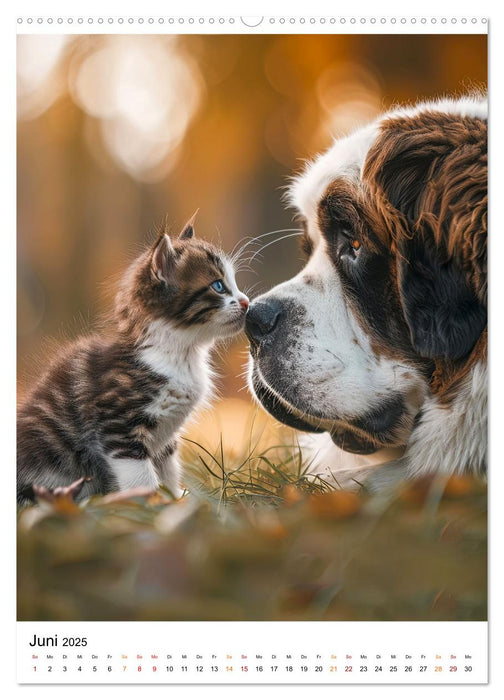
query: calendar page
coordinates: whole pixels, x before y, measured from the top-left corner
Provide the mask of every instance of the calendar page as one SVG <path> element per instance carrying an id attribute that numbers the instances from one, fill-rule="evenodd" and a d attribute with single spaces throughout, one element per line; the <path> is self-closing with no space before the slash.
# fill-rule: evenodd
<path id="1" fill-rule="evenodd" d="M 181 4 L 150 15 L 139 7 L 110 14 L 22 14 L 15 18 L 17 61 L 17 683 L 24 687 L 51 684 L 486 684 L 488 680 L 487 551 L 487 19 L 478 15 L 354 15 L 350 13 L 290 15 L 186 14 Z"/>

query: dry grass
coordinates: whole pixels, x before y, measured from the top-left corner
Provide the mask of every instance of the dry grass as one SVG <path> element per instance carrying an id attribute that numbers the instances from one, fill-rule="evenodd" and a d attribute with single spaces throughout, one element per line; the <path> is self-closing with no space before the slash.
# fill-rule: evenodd
<path id="1" fill-rule="evenodd" d="M 335 491 L 324 480 L 310 478 L 293 431 L 279 431 L 261 414 L 255 417 L 235 404 L 222 408 L 229 443 L 219 436 L 219 416 L 210 416 L 193 430 L 183 449 L 188 493 L 176 502 L 164 488 L 153 494 L 134 493 L 93 498 L 78 506 L 67 496 L 23 510 L 19 515 L 18 618 L 22 620 L 256 620 L 260 619 L 427 620 L 486 620 L 486 491 L 484 483 L 467 478 L 435 479 L 406 484 L 387 496 Z"/>

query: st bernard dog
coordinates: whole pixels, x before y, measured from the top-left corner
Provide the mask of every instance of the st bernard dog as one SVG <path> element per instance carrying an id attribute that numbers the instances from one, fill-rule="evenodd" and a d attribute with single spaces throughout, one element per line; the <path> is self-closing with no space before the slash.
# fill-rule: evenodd
<path id="1" fill-rule="evenodd" d="M 313 442 L 315 472 L 322 474 L 365 474 L 372 466 L 388 464 L 387 469 L 373 469 L 373 479 L 379 473 L 415 477 L 434 472 L 483 474 L 486 470 L 487 434 L 487 104 L 483 96 L 441 100 L 393 110 L 371 124 L 335 142 L 329 150 L 309 164 L 303 173 L 294 179 L 288 195 L 304 226 L 303 248 L 308 262 L 298 275 L 257 298 L 250 308 L 246 325 L 250 346 L 249 383 L 259 402 L 278 420 L 302 431 L 324 434 Z"/>

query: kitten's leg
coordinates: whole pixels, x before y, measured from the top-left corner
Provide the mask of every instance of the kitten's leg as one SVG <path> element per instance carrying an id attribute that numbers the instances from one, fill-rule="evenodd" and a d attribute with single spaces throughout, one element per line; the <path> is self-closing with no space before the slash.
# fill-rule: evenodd
<path id="1" fill-rule="evenodd" d="M 86 483 L 75 498 L 76 502 L 98 493 L 105 493 L 115 490 L 117 486 L 114 475 L 110 473 L 106 460 L 101 454 L 97 454 L 91 450 L 80 452 L 78 456 L 51 439 L 52 435 L 42 436 L 29 426 L 26 430 L 23 426 L 23 434 L 19 430 L 17 448 L 17 489 L 19 506 L 33 503 L 37 500 L 33 487 L 43 487 L 51 492 L 58 488 L 67 487 L 82 477 L 91 477 L 91 481 Z"/>
<path id="2" fill-rule="evenodd" d="M 154 461 L 155 468 L 160 482 L 168 488 L 175 498 L 179 498 L 182 494 L 182 489 L 180 488 L 181 466 L 179 460 L 176 441 L 170 441 L 161 452 L 155 455 Z"/>
<path id="3" fill-rule="evenodd" d="M 158 488 L 159 482 L 154 465 L 151 460 L 147 457 L 141 459 L 129 457 L 117 457 L 107 456 L 107 462 L 109 467 L 116 479 L 120 491 L 138 487 L 143 487 L 154 490 Z"/>

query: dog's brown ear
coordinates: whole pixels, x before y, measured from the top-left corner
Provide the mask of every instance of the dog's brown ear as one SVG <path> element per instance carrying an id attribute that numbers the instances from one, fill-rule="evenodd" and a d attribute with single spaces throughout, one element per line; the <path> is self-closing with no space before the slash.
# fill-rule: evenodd
<path id="1" fill-rule="evenodd" d="M 397 274 L 400 298 L 411 335 L 412 344 L 420 355 L 430 358 L 440 357 L 458 359 L 469 353 L 486 325 L 487 285 L 487 155 L 486 122 L 480 119 L 458 117 L 438 112 L 427 112 L 414 117 L 400 117 L 387 120 L 368 155 L 363 175 L 379 205 L 381 220 L 389 230 L 397 252 Z"/>

